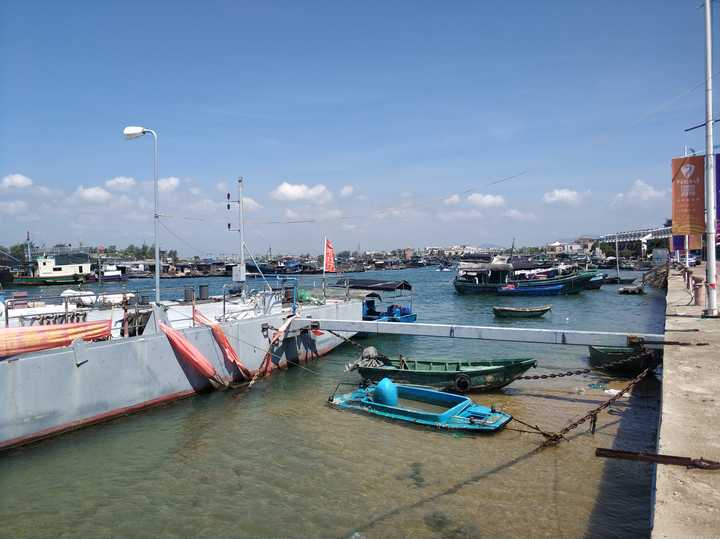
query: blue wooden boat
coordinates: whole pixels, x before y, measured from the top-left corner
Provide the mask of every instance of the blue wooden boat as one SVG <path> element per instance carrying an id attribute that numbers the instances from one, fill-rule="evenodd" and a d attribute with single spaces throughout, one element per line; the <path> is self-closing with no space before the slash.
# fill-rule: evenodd
<path id="1" fill-rule="evenodd" d="M 564 284 L 551 284 L 553 285 L 548 285 L 528 287 L 523 287 L 511 285 L 497 288 L 496 292 L 498 295 L 519 296 L 538 296 L 559 295 L 563 293 L 565 286 Z"/>
<path id="2" fill-rule="evenodd" d="M 341 383 L 327 400 L 330 405 L 342 410 L 350 410 L 379 416 L 384 418 L 455 431 L 480 432 L 494 432 L 504 427 L 513 417 L 509 414 L 477 404 L 468 397 L 421 387 L 407 385 L 395 384 L 387 378 L 383 378 L 377 385 L 362 386 L 350 393 L 341 395 L 336 394 Z"/>

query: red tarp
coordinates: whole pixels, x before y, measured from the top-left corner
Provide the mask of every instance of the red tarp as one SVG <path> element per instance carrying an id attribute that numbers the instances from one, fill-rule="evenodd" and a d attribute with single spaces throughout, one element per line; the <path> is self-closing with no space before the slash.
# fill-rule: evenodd
<path id="1" fill-rule="evenodd" d="M 165 334 L 175 352 L 185 361 L 196 369 L 200 373 L 207 378 L 216 382 L 221 385 L 225 385 L 212 364 L 195 346 L 191 344 L 183 334 L 160 321 L 159 327 Z"/>
<path id="2" fill-rule="evenodd" d="M 111 320 L 96 321 L 65 324 L 0 329 L 0 357 L 9 356 L 65 346 L 69 346 L 75 339 L 82 339 L 86 341 L 91 341 L 109 338 L 111 334 Z"/>
<path id="3" fill-rule="evenodd" d="M 235 364 L 246 379 L 250 379 L 252 376 L 250 371 L 241 361 L 238 355 L 231 345 L 218 322 L 214 322 L 196 310 L 193 314 L 193 319 L 198 323 L 210 327 L 216 342 L 221 349 L 226 360 Z"/>

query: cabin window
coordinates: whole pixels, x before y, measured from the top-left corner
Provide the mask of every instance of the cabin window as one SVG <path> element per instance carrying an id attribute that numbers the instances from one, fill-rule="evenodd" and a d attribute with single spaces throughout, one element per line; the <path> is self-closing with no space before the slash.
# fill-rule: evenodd
<path id="1" fill-rule="evenodd" d="M 62 268 L 60 267 L 55 267 L 54 266 L 53 271 L 62 271 Z"/>
<path id="2" fill-rule="evenodd" d="M 47 262 L 43 262 L 43 266 L 47 265 Z"/>
<path id="3" fill-rule="evenodd" d="M 83 268 L 82 266 L 78 266 L 78 271 L 79 273 L 83 273 Z"/>

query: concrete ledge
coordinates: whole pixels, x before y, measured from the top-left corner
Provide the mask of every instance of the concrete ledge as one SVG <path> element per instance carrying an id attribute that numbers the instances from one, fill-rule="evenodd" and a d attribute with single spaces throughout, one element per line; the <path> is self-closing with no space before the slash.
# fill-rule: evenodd
<path id="1" fill-rule="evenodd" d="M 692 343 L 693 346 L 665 346 L 664 353 L 661 423 L 658 438 L 658 453 L 720 461 L 720 319 L 701 319 L 702 307 L 690 305 L 691 296 L 680 273 L 671 269 L 668 281 L 666 320 L 665 328 L 668 339 Z M 689 469 L 677 466 L 656 465 L 656 473 L 654 517 L 652 537 L 656 539 L 673 538 L 720 538 L 720 472 Z M 704 267 L 695 267 L 694 273 L 701 276 L 704 272 Z M 708 343 L 708 346 L 694 346 L 697 343 Z"/>

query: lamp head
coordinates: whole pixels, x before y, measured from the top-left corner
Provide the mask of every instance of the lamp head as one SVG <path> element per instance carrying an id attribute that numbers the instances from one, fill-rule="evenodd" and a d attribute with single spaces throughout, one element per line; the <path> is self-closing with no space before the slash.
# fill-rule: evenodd
<path id="1" fill-rule="evenodd" d="M 128 126 L 123 130 L 123 134 L 126 139 L 132 139 L 137 138 L 144 135 L 148 131 L 144 127 L 136 126 Z"/>

